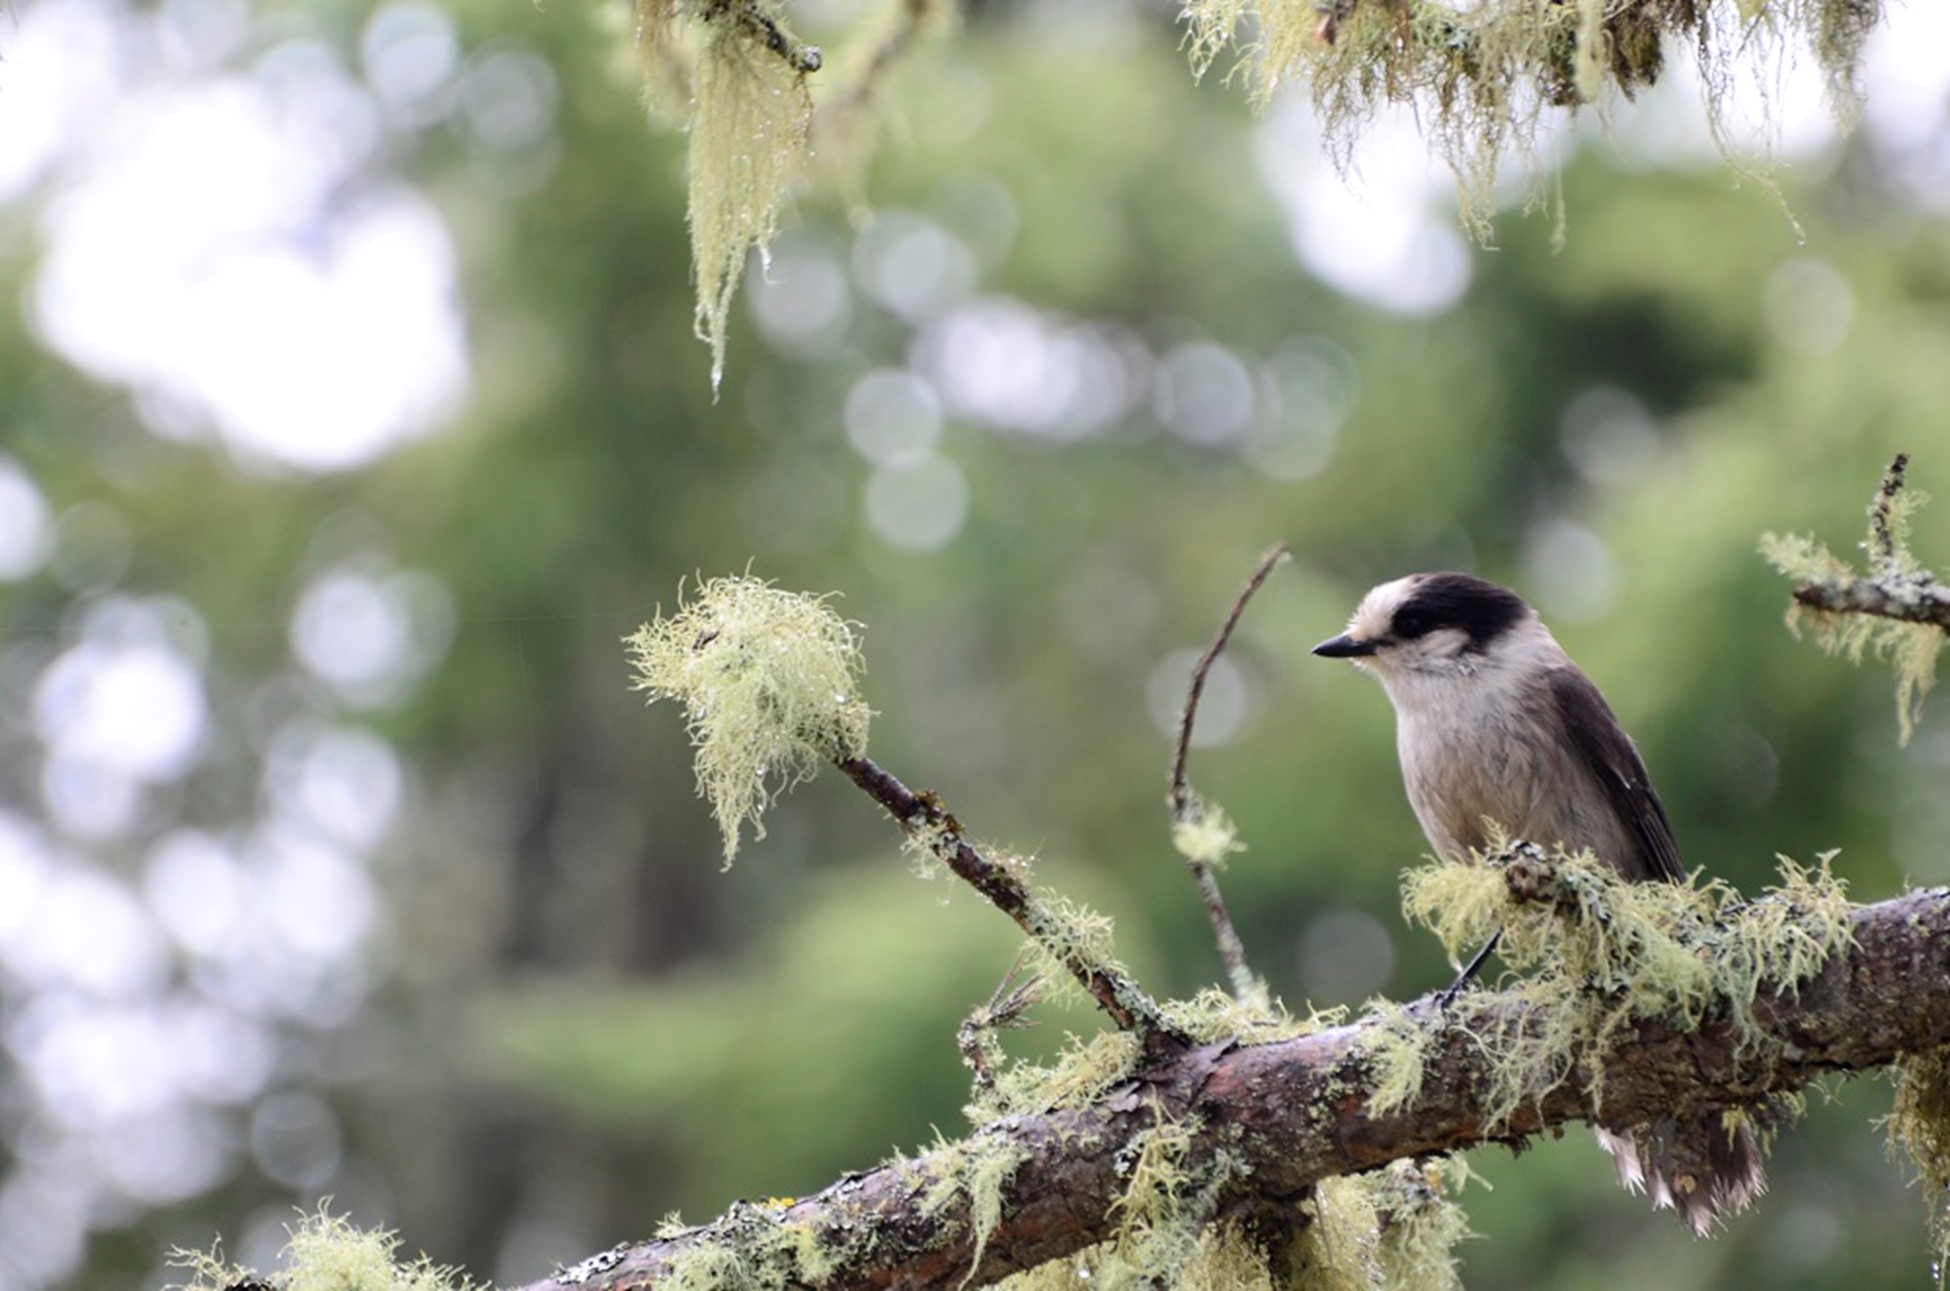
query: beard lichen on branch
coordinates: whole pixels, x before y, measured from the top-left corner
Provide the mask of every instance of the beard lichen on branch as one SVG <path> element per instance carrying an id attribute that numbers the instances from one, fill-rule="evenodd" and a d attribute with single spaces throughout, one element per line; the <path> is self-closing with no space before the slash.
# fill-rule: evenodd
<path id="1" fill-rule="evenodd" d="M 1776 996 L 1792 996 L 1850 941 L 1850 903 L 1825 854 L 1812 869 L 1780 858 L 1781 883 L 1751 902 L 1720 881 L 1630 882 L 1587 853 L 1548 852 L 1532 844 L 1496 839 L 1490 851 L 1460 863 L 1438 861 L 1404 874 L 1404 914 L 1431 928 L 1454 956 L 1469 952 L 1502 928 L 1500 954 L 1517 979 L 1514 992 L 1528 1008 L 1508 1010 L 1507 996 L 1464 995 L 1452 1005 L 1458 1027 L 1493 1059 L 1486 1119 L 1495 1126 L 1582 1071 L 1596 1113 L 1602 1108 L 1606 1062 L 1633 1024 L 1656 1019 L 1689 1031 L 1711 1023 L 1727 1025 L 1740 1055 L 1764 1062 L 1771 1044 L 1756 1019 L 1756 1005 Z M 1419 1055 L 1391 1050 L 1431 1042 L 1429 1034 L 1404 1026 L 1383 1029 L 1375 1063 L 1387 1100 L 1376 1111 L 1412 1106 Z"/>
<path id="2" fill-rule="evenodd" d="M 1940 1289 L 1946 1284 L 1946 1268 L 1950 1268 L 1950 1048 L 1908 1055 L 1895 1064 L 1896 1094 L 1887 1126 L 1890 1148 L 1905 1155 L 1915 1170 L 1915 1182 L 1925 1191 L 1929 1208 L 1935 1279 Z"/>
<path id="3" fill-rule="evenodd" d="M 1253 33 L 1240 55 L 1257 101 L 1264 103 L 1285 83 L 1304 85 L 1318 111 L 1336 159 L 1345 165 L 1361 128 L 1387 103 L 1412 104 L 1458 179 L 1463 208 L 1483 230 L 1501 160 L 1531 155 L 1547 110 L 1603 105 L 1611 89 L 1629 98 L 1661 77 L 1670 49 L 1690 46 L 1699 61 L 1705 104 L 1717 140 L 1737 62 L 1755 64 L 1759 85 L 1772 83 L 1766 68 L 1783 66 L 1803 46 L 1824 70 L 1838 119 L 1852 121 L 1860 100 L 1855 78 L 1865 40 L 1881 13 L 1881 0 L 1590 0 L 1553 4 L 1503 0 L 1461 5 L 1443 0 L 1323 0 L 1318 5 L 1284 0 L 1186 0 L 1187 51 L 1195 74 L 1202 75 L 1243 30 Z"/>
<path id="4" fill-rule="evenodd" d="M 1909 546 L 1909 519 L 1929 498 L 1906 485 L 1907 454 L 1896 456 L 1870 504 L 1868 531 L 1862 545 L 1867 554 L 1867 571 L 1861 574 L 1811 535 L 1764 534 L 1760 549 L 1764 558 L 1797 583 L 1787 617 L 1788 628 L 1798 635 L 1804 624 L 1812 626 L 1817 644 L 1830 654 L 1843 654 L 1856 665 L 1869 648 L 1890 660 L 1895 676 L 1900 743 L 1907 744 L 1935 679 L 1936 660 L 1950 634 L 1950 588 L 1919 562 Z"/>
<path id="5" fill-rule="evenodd" d="M 682 704 L 693 747 L 700 794 L 710 801 L 724 839 L 726 864 L 736 855 L 742 828 L 749 823 L 756 837 L 764 837 L 763 811 L 781 792 L 811 777 L 822 763 L 860 756 L 865 751 L 871 712 L 859 695 L 860 657 L 856 630 L 820 598 L 785 591 L 748 576 L 705 580 L 670 616 L 659 616 L 626 639 L 635 673 L 633 689 Z"/>
<path id="6" fill-rule="evenodd" d="M 665 104 L 689 90 L 689 211 L 698 336 L 711 346 L 713 390 L 722 382 L 729 309 L 753 248 L 763 256 L 778 227 L 779 207 L 810 156 L 812 102 L 805 79 L 822 65 L 821 51 L 793 36 L 772 0 L 635 0 L 636 44 L 644 72 L 646 99 Z M 687 42 L 695 46 L 688 56 L 679 46 Z"/>

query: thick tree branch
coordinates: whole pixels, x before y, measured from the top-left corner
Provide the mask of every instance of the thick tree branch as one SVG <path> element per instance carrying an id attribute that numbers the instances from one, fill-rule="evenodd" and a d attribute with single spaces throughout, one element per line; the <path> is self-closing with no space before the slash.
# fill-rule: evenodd
<path id="1" fill-rule="evenodd" d="M 1400 1109 L 1376 1115 L 1368 1099 L 1384 1028 L 1403 1022 L 1367 1020 L 1267 1045 L 1207 1045 L 1169 1055 L 1083 1109 L 1001 1119 L 976 1131 L 966 1144 L 846 1177 L 814 1196 L 778 1206 L 740 1205 L 710 1225 L 605 1253 L 528 1290 L 652 1288 L 685 1260 L 713 1246 L 817 1251 L 830 1262 L 819 1286 L 854 1288 L 951 1288 L 962 1284 L 975 1260 L 974 1284 L 1074 1253 L 1113 1235 L 1133 1138 L 1163 1118 L 1197 1125 L 1192 1164 L 1222 1147 L 1244 1166 L 1240 1200 L 1287 1198 L 1323 1178 L 1372 1169 L 1393 1160 L 1521 1139 L 1579 1119 L 1624 1127 L 1683 1111 L 1739 1106 L 1768 1093 L 1794 1090 L 1826 1072 L 1867 1070 L 1950 1043 L 1950 889 L 1930 889 L 1853 911 L 1853 942 L 1794 994 L 1758 999 L 1753 1014 L 1763 1043 L 1742 1045 L 1730 1025 L 1711 1023 L 1693 1032 L 1654 1020 L 1637 1024 L 1606 1059 L 1601 1111 L 1582 1072 L 1498 1124 L 1488 1122 L 1492 1061 L 1450 1013 L 1426 999 L 1407 1006 L 1406 1021 L 1434 1041 L 1418 1097 Z M 968 1154 L 999 1149 L 1019 1159 L 1001 1184 L 1000 1222 L 985 1235 L 971 1232 L 969 1197 L 955 1190 Z M 1477 1021 L 1523 1026 L 1529 1006 L 1514 993 L 1491 1000 Z M 804 1284 L 804 1275 L 787 1273 L 784 1284 Z"/>

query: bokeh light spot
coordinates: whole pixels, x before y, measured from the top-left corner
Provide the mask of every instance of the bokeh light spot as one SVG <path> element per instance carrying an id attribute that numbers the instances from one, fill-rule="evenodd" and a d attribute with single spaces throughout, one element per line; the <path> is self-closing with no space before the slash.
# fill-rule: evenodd
<path id="1" fill-rule="evenodd" d="M 1192 747 L 1205 748 L 1228 744 L 1241 734 L 1250 712 L 1251 696 L 1246 677 L 1230 657 L 1222 656 L 1216 660 L 1207 675 L 1191 740 Z M 1147 708 L 1157 729 L 1168 737 L 1176 735 L 1192 671 L 1202 652 L 1183 649 L 1169 654 L 1152 669 L 1146 684 Z"/>
<path id="2" fill-rule="evenodd" d="M 941 408 L 932 387 L 923 379 L 904 369 L 880 369 L 863 375 L 850 390 L 845 404 L 844 423 L 849 441 L 865 460 L 879 465 L 900 466 L 916 463 L 931 452 L 941 435 Z"/>
<path id="3" fill-rule="evenodd" d="M 40 491 L 13 458 L 0 454 L 0 580 L 15 581 L 29 576 L 41 567 L 53 547 L 49 509 Z"/>
<path id="4" fill-rule="evenodd" d="M 944 457 L 931 454 L 902 465 L 887 465 L 875 470 L 866 488 L 865 508 L 868 521 L 875 532 L 892 545 L 909 550 L 932 551 L 947 545 L 961 530 L 969 512 L 970 492 L 960 467 Z"/>

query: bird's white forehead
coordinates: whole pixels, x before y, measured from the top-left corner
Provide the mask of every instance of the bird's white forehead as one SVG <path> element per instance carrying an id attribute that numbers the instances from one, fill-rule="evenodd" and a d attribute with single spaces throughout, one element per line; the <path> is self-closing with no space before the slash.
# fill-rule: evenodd
<path id="1" fill-rule="evenodd" d="M 1395 613 L 1412 593 L 1419 579 L 1419 575 L 1412 575 L 1374 587 L 1365 595 L 1349 621 L 1348 635 L 1357 640 L 1371 640 L 1387 635 L 1391 630 Z"/>

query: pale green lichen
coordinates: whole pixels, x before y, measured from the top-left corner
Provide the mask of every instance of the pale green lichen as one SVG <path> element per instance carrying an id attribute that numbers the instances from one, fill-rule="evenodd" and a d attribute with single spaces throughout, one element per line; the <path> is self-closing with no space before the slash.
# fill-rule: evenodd
<path id="1" fill-rule="evenodd" d="M 1100 968 L 1127 982 L 1131 981 L 1129 972 L 1115 957 L 1113 919 L 1050 888 L 1038 888 L 1027 916 L 1031 938 L 1026 951 L 1025 967 L 1053 982 L 1053 998 L 1066 1005 L 1091 1002 L 1079 979 Z"/>
<path id="2" fill-rule="evenodd" d="M 1930 1228 L 1934 1253 L 1933 1270 L 1939 1289 L 1946 1284 L 1946 1268 L 1950 1268 L 1950 1047 L 1919 1054 L 1906 1055 L 1894 1065 L 1896 1088 L 1893 1110 L 1886 1124 L 1891 1152 L 1900 1151 L 1913 1166 L 1916 1182 L 1926 1191 L 1930 1212 Z"/>
<path id="3" fill-rule="evenodd" d="M 713 391 L 722 379 L 729 308 L 753 248 L 763 254 L 777 228 L 779 207 L 809 158 L 812 105 L 805 78 L 821 66 L 821 51 L 795 38 L 773 0 L 634 0 L 634 41 L 643 72 L 646 102 L 655 110 L 674 115 L 679 104 L 689 111 L 689 210 L 698 335 L 711 346 Z"/>
<path id="4" fill-rule="evenodd" d="M 1295 1248 L 1293 1285 L 1313 1291 L 1445 1291 L 1461 1286 L 1454 1246 L 1473 1235 L 1463 1211 L 1448 1195 L 1474 1176 L 1459 1158 L 1440 1157 L 1417 1161 L 1396 1161 L 1377 1171 L 1322 1180 L 1308 1206 L 1311 1216 Z"/>
<path id="5" fill-rule="evenodd" d="M 1380 1285 L 1378 1276 L 1381 1216 L 1377 1206 L 1379 1188 L 1371 1176 L 1355 1175 L 1322 1179 L 1316 1186 L 1313 1199 L 1308 1203 L 1311 1218 L 1301 1232 L 1294 1251 L 1296 1284 L 1311 1291 L 1367 1291 Z"/>
<path id="6" fill-rule="evenodd" d="M 1200 1231 L 1210 1216 L 1210 1204 L 1194 1199 L 1194 1193 L 1209 1193 L 1218 1182 L 1211 1171 L 1195 1171 L 1188 1165 L 1202 1123 L 1195 1117 L 1173 1118 L 1161 1115 L 1155 1123 L 1138 1134 L 1119 1154 L 1119 1165 L 1126 1177 L 1126 1188 L 1111 1209 L 1118 1223 L 1111 1242 L 1120 1279 L 1143 1285 L 1173 1285 L 1196 1254 Z"/>
<path id="7" fill-rule="evenodd" d="M 1612 53 L 1612 39 L 1606 25 L 1608 0 L 1577 0 L 1577 24 L 1574 43 L 1574 83 L 1579 101 L 1596 104 L 1600 100 L 1610 68 Z"/>
<path id="8" fill-rule="evenodd" d="M 1527 1007 L 1511 1010 L 1503 1000 L 1464 995 L 1452 1007 L 1460 1012 L 1460 1028 L 1492 1058 L 1487 1120 L 1498 1125 L 1581 1069 L 1600 1100 L 1606 1055 L 1621 1029 L 1640 1019 L 1660 1018 L 1694 1028 L 1710 1017 L 1725 1019 L 1742 1046 L 1762 1043 L 1753 1008 L 1762 990 L 1792 993 L 1850 941 L 1848 900 L 1825 855 L 1810 869 L 1781 858 L 1781 883 L 1752 903 L 1718 881 L 1631 882 L 1586 853 L 1567 856 L 1497 838 L 1490 852 L 1460 863 L 1436 862 L 1404 875 L 1403 899 L 1406 916 L 1431 928 L 1454 956 L 1476 948 L 1501 927 L 1500 954 L 1519 979 L 1513 990 Z M 1412 1028 L 1382 1026 L 1372 1058 L 1385 1081 L 1386 1106 L 1400 1106 L 1423 1057 Z M 1512 885 L 1534 888 L 1531 899 L 1517 900 Z"/>
<path id="9" fill-rule="evenodd" d="M 956 846 L 960 836 L 947 821 L 932 821 L 921 819 L 908 824 L 903 834 L 901 852 L 908 860 L 910 869 L 917 878 L 931 881 L 950 874 L 943 857 Z"/>
<path id="10" fill-rule="evenodd" d="M 755 1204 L 739 1201 L 669 1259 L 655 1285 L 675 1291 L 713 1291 L 734 1286 L 744 1291 L 779 1291 L 827 1282 L 848 1252 L 844 1242 L 822 1241 L 820 1234 L 809 1224 L 791 1219 L 786 1212 L 790 1202 Z M 660 1231 L 659 1236 L 677 1235 Z"/>
<path id="11" fill-rule="evenodd" d="M 810 777 L 823 762 L 857 756 L 864 751 L 871 712 L 858 695 L 860 656 L 854 628 L 830 609 L 823 598 L 787 592 L 748 576 L 706 580 L 675 613 L 646 624 L 626 640 L 636 675 L 632 688 L 682 704 L 693 746 L 699 790 L 711 803 L 724 840 L 727 866 L 735 855 L 745 825 L 764 838 L 763 811 L 782 791 Z"/>
<path id="12" fill-rule="evenodd" d="M 1788 611 L 1787 624 L 1798 636 L 1804 626 L 1811 627 L 1817 644 L 1826 652 L 1845 656 L 1858 666 L 1868 649 L 1889 660 L 1896 679 L 1896 699 L 1900 743 L 1909 743 L 1924 702 L 1935 681 L 1936 662 L 1947 637 L 1942 629 L 1932 624 L 1911 622 L 1863 613 L 1838 613 L 1812 609 L 1795 601 Z M 1856 580 L 1857 573 L 1811 536 L 1764 534 L 1760 547 L 1762 555 L 1782 573 L 1800 582 L 1840 586 Z M 1904 578 L 1914 580 L 1916 573 L 1905 542 L 1898 549 L 1911 567 L 1892 581 L 1899 591 Z"/>
<path id="13" fill-rule="evenodd" d="M 1243 1226 L 1237 1222 L 1221 1221 L 1207 1225 L 1200 1231 L 1195 1248 L 1179 1274 L 1174 1286 L 1182 1291 L 1277 1291 L 1265 1252 L 1251 1240 Z"/>
<path id="14" fill-rule="evenodd" d="M 1855 79 L 1863 41 L 1881 15 L 1880 0 L 1705 0 L 1655 4 L 1602 0 L 1542 5 L 1529 0 L 1486 0 L 1468 5 L 1437 0 L 1323 0 L 1318 5 L 1279 0 L 1185 0 L 1186 48 L 1194 73 L 1201 76 L 1242 31 L 1256 36 L 1240 51 L 1258 102 L 1267 102 L 1283 83 L 1305 85 L 1322 120 L 1332 153 L 1345 166 L 1357 134 L 1385 103 L 1409 104 L 1457 176 L 1465 215 L 1485 237 L 1499 168 L 1506 159 L 1531 155 L 1546 111 L 1604 104 L 1609 94 L 1633 95 L 1662 76 L 1667 48 L 1691 49 L 1699 61 L 1705 112 L 1719 140 L 1737 62 L 1753 68 L 1756 85 L 1774 84 L 1776 71 L 1807 48 L 1826 74 L 1838 119 L 1852 121 L 1860 98 Z"/>
<path id="15" fill-rule="evenodd" d="M 1371 1115 L 1383 1116 L 1410 1108 L 1421 1091 L 1429 1049 L 1429 1034 L 1401 1004 L 1379 998 L 1368 1005 L 1366 1021 L 1370 1021 L 1368 1059 L 1372 1080 L 1368 1090 L 1368 1108 Z"/>
<path id="16" fill-rule="evenodd" d="M 1929 500 L 1927 495 L 1904 485 L 1906 457 L 1896 461 L 1869 509 L 1869 531 L 1862 545 L 1869 559 L 1866 579 L 1810 535 L 1763 534 L 1760 553 L 1782 573 L 1802 584 L 1837 589 L 1866 580 L 1891 604 L 1915 607 L 1931 594 L 1941 592 L 1941 583 L 1914 557 L 1909 538 L 1910 518 Z M 1934 624 L 1859 612 L 1835 612 L 1811 608 L 1797 600 L 1791 604 L 1786 623 L 1798 636 L 1804 623 L 1812 626 L 1817 644 L 1830 654 L 1841 654 L 1857 665 L 1869 648 L 1890 661 L 1895 677 L 1900 742 L 1906 745 L 1912 736 L 1924 702 L 1935 681 L 1936 661 L 1946 641 L 1946 631 Z"/>
<path id="17" fill-rule="evenodd" d="M 833 91 L 821 98 L 814 121 L 814 157 L 820 185 L 837 193 L 855 212 L 867 212 L 866 172 L 874 154 L 884 114 L 877 110 L 898 70 L 912 62 L 914 53 L 956 29 L 961 14 L 952 0 L 881 0 L 865 16 L 836 61 Z"/>
<path id="18" fill-rule="evenodd" d="M 1030 1156 L 1027 1148 L 1005 1135 L 987 1134 L 956 1142 L 938 1141 L 922 1163 L 934 1174 L 934 1181 L 919 1201 L 923 1214 L 939 1216 L 959 1197 L 967 1197 L 972 1246 L 967 1273 L 960 1285 L 967 1286 L 979 1268 L 989 1238 L 1003 1218 L 1003 1191 L 1022 1163 Z"/>
<path id="19" fill-rule="evenodd" d="M 1462 1285 L 1455 1246 L 1475 1236 L 1461 1207 L 1449 1196 L 1475 1177 L 1461 1157 L 1444 1157 L 1420 1161 L 1396 1161 L 1378 1174 L 1380 1194 L 1375 1205 L 1380 1217 L 1380 1237 L 1376 1253 L 1380 1286 L 1421 1291 L 1459 1291 Z"/>
<path id="20" fill-rule="evenodd" d="M 1240 840 L 1235 826 L 1219 804 L 1198 800 L 1193 808 L 1184 813 L 1173 824 L 1172 841 L 1176 850 L 1188 860 L 1217 869 L 1222 869 L 1231 855 L 1244 852 L 1247 848 Z"/>
<path id="21" fill-rule="evenodd" d="M 1112 1086 L 1129 1077 L 1135 1069 L 1143 1048 L 1137 1035 L 1123 1031 L 1099 1031 L 1084 1040 L 1071 1034 L 1063 1050 L 1048 1064 L 1014 1061 L 995 1071 L 993 1087 L 977 1087 L 966 1113 L 975 1124 L 984 1124 L 1010 1115 L 1029 1114 L 1084 1106 L 1094 1101 Z"/>
<path id="22" fill-rule="evenodd" d="M 753 248 L 764 255 L 777 229 L 780 204 L 809 156 L 812 104 L 804 79 L 809 68 L 795 65 L 768 42 L 762 28 L 734 16 L 759 0 L 727 0 L 704 10 L 720 15 L 705 22 L 695 84 L 689 156 L 690 222 L 697 299 L 696 330 L 711 347 L 713 391 L 722 381 L 730 306 Z"/>
<path id="23" fill-rule="evenodd" d="M 435 1265 L 424 1256 L 404 1264 L 398 1258 L 399 1238 L 392 1232 L 359 1230 L 343 1217 L 331 1215 L 322 1205 L 316 1213 L 305 1214 L 288 1231 L 289 1239 L 284 1249 L 285 1267 L 275 1277 L 280 1291 L 473 1291 L 478 1285 L 452 1268 Z M 222 1258 L 219 1246 L 208 1252 L 173 1251 L 172 1265 L 191 1274 L 182 1291 L 213 1291 L 265 1281 L 253 1271 L 232 1265 Z"/>
<path id="24" fill-rule="evenodd" d="M 1279 999 L 1240 998 L 1214 987 L 1205 988 L 1189 999 L 1164 1001 L 1159 1008 L 1170 1025 L 1180 1034 L 1198 1043 L 1215 1043 L 1231 1040 L 1249 1044 L 1270 1043 L 1308 1034 L 1345 1022 L 1348 1011 L 1342 1007 L 1310 1011 L 1306 1017 L 1294 1017 Z"/>
<path id="25" fill-rule="evenodd" d="M 1184 46 L 1195 79 L 1202 79 L 1220 53 L 1233 42 L 1238 28 L 1255 11 L 1251 0 L 1186 0 L 1181 9 L 1181 18 L 1187 29 Z M 1267 20 L 1276 21 L 1290 6 L 1276 5 Z"/>

